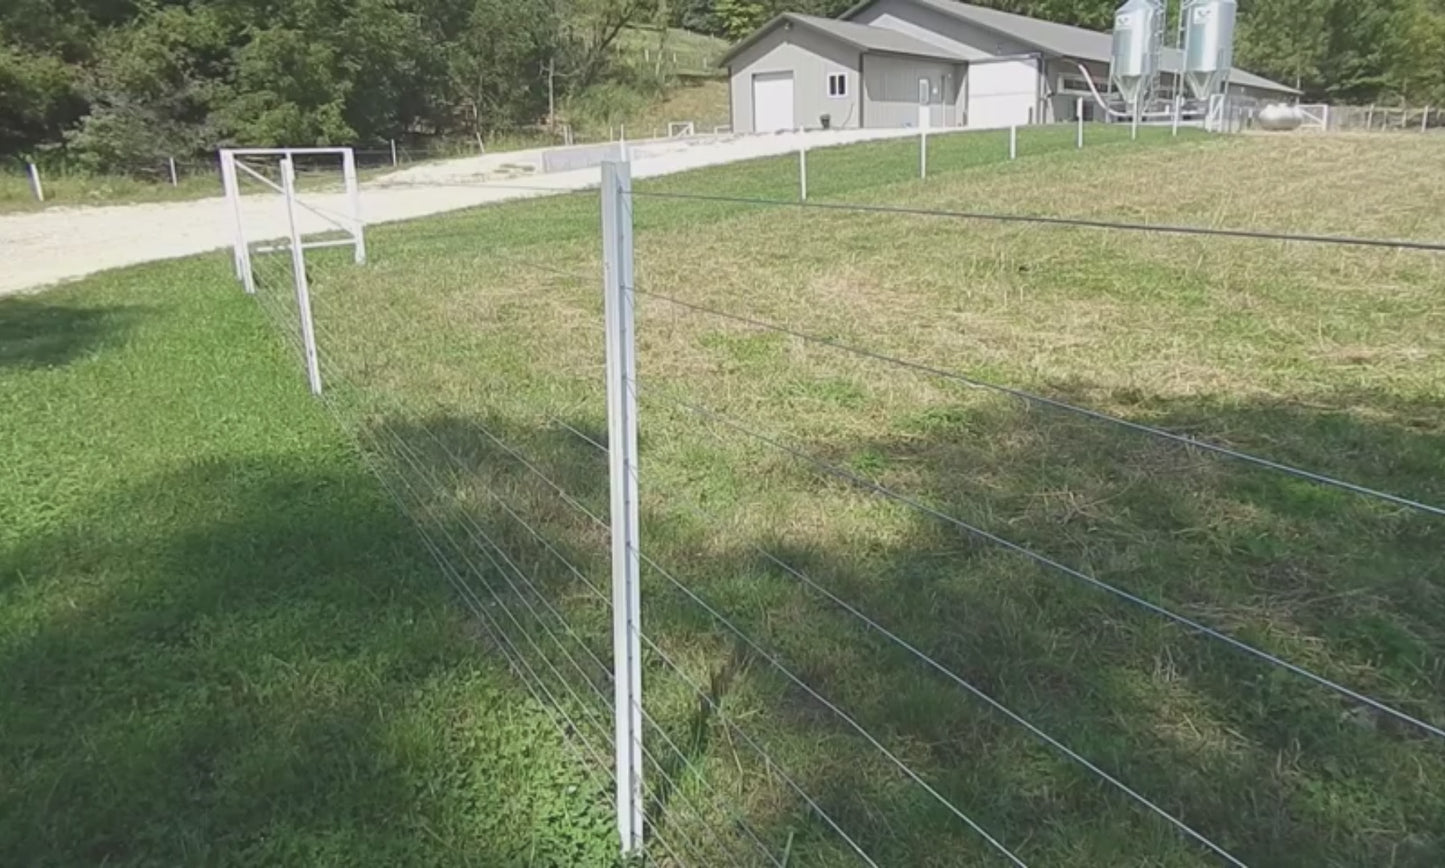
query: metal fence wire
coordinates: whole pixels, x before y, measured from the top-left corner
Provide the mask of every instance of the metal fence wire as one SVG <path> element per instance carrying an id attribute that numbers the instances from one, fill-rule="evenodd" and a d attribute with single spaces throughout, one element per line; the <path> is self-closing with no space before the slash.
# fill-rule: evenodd
<path id="1" fill-rule="evenodd" d="M 1042 231 L 1194 235 L 1231 243 L 1275 243 L 1442 254 L 1445 243 L 1023 215 L 633 188 L 628 163 L 605 162 L 599 190 L 581 193 L 599 208 L 601 299 L 595 274 L 491 251 L 497 287 L 519 272 L 537 276 L 546 294 L 506 296 L 492 303 L 536 305 L 552 334 L 546 347 L 484 349 L 472 337 L 435 335 L 416 323 L 404 300 L 368 296 L 332 250 L 317 250 L 308 266 L 302 232 L 283 244 L 289 256 L 248 254 L 257 299 L 304 359 L 315 354 L 314 388 L 395 500 L 496 650 L 550 715 L 614 819 L 621 854 L 661 865 L 1043 865 L 1063 847 L 1162 864 L 1269 865 L 1251 858 L 1231 822 L 1191 795 L 1194 777 L 1165 786 L 1147 759 L 1120 752 L 1100 735 L 1114 725 L 1136 730 L 1122 697 L 1074 695 L 1085 660 L 1034 621 L 1073 618 L 1071 630 L 1147 637 L 1159 666 L 1187 668 L 1229 701 L 1265 707 L 1265 695 L 1292 703 L 1302 717 L 1370 718 L 1360 737 L 1388 738 L 1435 757 L 1445 744 L 1440 705 L 1232 621 L 1190 590 L 1147 579 L 1146 568 L 1115 569 L 1102 551 L 1015 525 L 993 507 L 1011 502 L 981 489 L 960 501 L 881 470 L 870 449 L 849 451 L 788 414 L 807 415 L 771 385 L 686 356 L 704 341 L 791 357 L 805 368 L 859 366 L 899 390 L 936 389 L 1047 443 L 1110 441 L 1101 460 L 1145 454 L 1171 468 L 1246 473 L 1331 494 L 1328 502 L 1438 533 L 1445 506 L 980 375 L 878 349 L 829 329 L 785 321 L 675 280 L 661 262 L 638 261 L 632 226 L 654 208 L 735 206 L 767 212 L 791 208 L 800 220 L 916 220 L 1017 224 Z M 462 391 L 422 365 L 406 379 L 409 354 L 449 339 L 444 359 L 492 352 Z M 1119 827 L 1096 842 L 1059 843 L 1031 821 L 1043 807 Z M 829 535 L 818 524 L 841 513 L 841 528 L 914 527 L 890 556 L 878 554 L 886 540 Z M 1030 673 L 1009 656 L 1030 651 L 1068 661 L 1049 673 Z M 525 405 L 515 414 L 476 410 L 473 389 Z M 341 306 L 366 305 L 365 335 L 339 328 Z M 566 373 L 539 370 L 527 360 L 543 352 L 567 357 Z M 1190 776 L 1224 773 L 1203 755 L 1184 762 Z M 313 298 L 296 290 L 309 268 L 326 274 Z M 279 194 L 294 210 L 298 193 L 282 171 Z M 985 593 L 970 583 L 975 572 L 1006 588 Z"/>

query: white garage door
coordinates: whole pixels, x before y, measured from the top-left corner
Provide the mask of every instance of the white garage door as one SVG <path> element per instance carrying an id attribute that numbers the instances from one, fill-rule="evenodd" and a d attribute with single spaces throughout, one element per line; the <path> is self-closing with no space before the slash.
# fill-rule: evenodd
<path id="1" fill-rule="evenodd" d="M 752 86 L 754 132 L 771 132 L 794 129 L 794 81 L 792 72 L 754 74 Z"/>
<path id="2" fill-rule="evenodd" d="M 970 63 L 967 74 L 967 125 L 972 128 L 996 128 L 1028 124 L 1038 101 L 1039 77 L 1037 60 L 1033 58 Z"/>

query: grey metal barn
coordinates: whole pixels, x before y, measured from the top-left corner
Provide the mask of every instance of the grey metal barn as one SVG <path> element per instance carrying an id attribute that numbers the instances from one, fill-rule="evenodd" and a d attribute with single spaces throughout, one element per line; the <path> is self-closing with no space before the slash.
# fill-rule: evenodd
<path id="1" fill-rule="evenodd" d="M 837 128 L 878 128 L 912 126 L 990 128 L 1074 120 L 1079 96 L 1092 103 L 1090 83 L 1106 93 L 1112 35 L 948 0 L 864 0 L 835 20 L 785 12 L 735 46 L 722 60 L 729 70 L 733 130 L 740 132 L 767 132 L 827 125 Z M 1298 93 L 1295 89 L 1235 68 L 1229 91 L 1234 98 L 1259 102 L 1285 99 Z M 1167 82 L 1181 66 L 1181 52 L 1166 48 L 1160 60 Z"/>

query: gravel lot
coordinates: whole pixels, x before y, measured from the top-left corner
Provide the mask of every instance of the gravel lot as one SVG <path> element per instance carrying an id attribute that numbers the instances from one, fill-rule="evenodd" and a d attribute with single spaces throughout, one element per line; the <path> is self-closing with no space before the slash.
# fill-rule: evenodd
<path id="1" fill-rule="evenodd" d="M 0 215 L 0 295 L 34 290 L 111 268 L 201 253 L 231 246 L 234 226 L 220 196 L 195 201 L 81 208 L 54 208 L 32 213 Z M 362 187 L 362 212 L 365 223 L 391 222 L 500 201 L 581 189 L 598 184 L 599 171 L 595 166 L 542 174 L 543 150 L 489 155 L 418 166 L 370 181 Z M 911 130 L 848 130 L 629 143 L 634 177 L 650 177 L 753 158 L 793 152 L 805 141 L 810 148 L 915 135 Z M 279 195 L 260 194 L 243 197 L 243 217 L 250 240 L 282 237 L 289 231 Z M 605 146 L 580 146 L 563 152 L 554 148 L 546 158 L 548 164 L 586 163 L 598 157 Z M 306 193 L 300 199 L 321 212 L 347 213 L 345 196 L 338 193 Z M 315 232 L 330 228 L 320 217 L 304 214 L 303 232 Z"/>

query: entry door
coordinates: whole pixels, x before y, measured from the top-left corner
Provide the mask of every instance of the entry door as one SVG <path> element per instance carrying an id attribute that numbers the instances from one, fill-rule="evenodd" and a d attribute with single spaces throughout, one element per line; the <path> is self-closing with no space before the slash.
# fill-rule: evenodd
<path id="1" fill-rule="evenodd" d="M 928 77 L 920 77 L 918 84 L 918 127 L 925 130 L 931 126 L 932 115 L 931 108 L 932 84 Z"/>
<path id="2" fill-rule="evenodd" d="M 794 129 L 794 81 L 792 72 L 755 73 L 752 84 L 754 131 L 762 133 Z"/>
<path id="3" fill-rule="evenodd" d="M 1037 58 L 1029 57 L 970 64 L 967 74 L 967 125 L 972 128 L 996 128 L 1029 124 L 1038 103 L 1040 82 Z"/>

